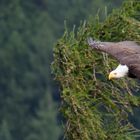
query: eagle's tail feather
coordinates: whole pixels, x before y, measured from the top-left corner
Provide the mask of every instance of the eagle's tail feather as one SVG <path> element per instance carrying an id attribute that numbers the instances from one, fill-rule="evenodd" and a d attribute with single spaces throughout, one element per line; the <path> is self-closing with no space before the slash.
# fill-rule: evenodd
<path id="1" fill-rule="evenodd" d="M 100 42 L 92 39 L 90 36 L 89 38 L 87 38 L 88 45 L 94 48 L 98 48 L 100 44 Z"/>

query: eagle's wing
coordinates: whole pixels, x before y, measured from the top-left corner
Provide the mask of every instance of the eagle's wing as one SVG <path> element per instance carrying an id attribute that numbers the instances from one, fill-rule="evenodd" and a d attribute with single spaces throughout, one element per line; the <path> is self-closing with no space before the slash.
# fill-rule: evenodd
<path id="1" fill-rule="evenodd" d="M 133 65 L 129 66 L 129 69 L 130 73 L 137 77 L 139 80 L 140 78 L 140 63 L 136 63 L 138 64 L 131 64 Z"/>
<path id="2" fill-rule="evenodd" d="M 139 54 L 140 56 L 140 46 L 135 43 L 136 42 L 131 41 L 115 42 L 117 43 L 111 42 L 103 42 L 93 41 L 92 38 L 88 38 L 88 42 L 89 46 L 90 46 L 94 49 L 98 49 L 97 50 L 105 52 L 111 55 L 117 59 L 120 63 L 123 63 L 124 58 L 127 58 L 131 56 L 131 55 L 135 55 Z"/>
<path id="3" fill-rule="evenodd" d="M 136 43 L 132 41 L 125 41 L 113 43 L 114 42 L 101 42 L 93 41 L 92 38 L 89 38 L 88 41 L 89 47 L 90 45 L 93 49 L 97 49 L 97 50 L 105 52 L 116 58 L 121 64 L 126 64 L 129 68 L 131 73 L 140 78 L 140 46 Z"/>

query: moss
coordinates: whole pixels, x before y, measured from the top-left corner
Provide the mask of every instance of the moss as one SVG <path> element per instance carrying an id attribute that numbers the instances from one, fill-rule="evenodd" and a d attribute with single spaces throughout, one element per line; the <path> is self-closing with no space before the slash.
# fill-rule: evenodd
<path id="1" fill-rule="evenodd" d="M 77 31 L 72 31 L 70 33 L 66 30 L 62 38 L 58 42 L 54 50 L 54 61 L 52 65 L 52 70 L 55 75 L 56 79 L 60 82 L 61 88 L 62 105 L 61 110 L 67 120 L 65 128 L 65 135 L 66 139 L 75 140 L 130 140 L 134 139 L 135 134 L 132 132 L 136 130 L 128 120 L 128 113 L 133 111 L 132 110 L 133 105 L 139 105 L 137 97 L 133 95 L 132 91 L 135 87 L 138 82 L 130 79 L 122 79 L 114 81 L 108 81 L 107 77 L 110 70 L 117 65 L 117 62 L 110 57 L 106 54 L 97 52 L 91 49 L 87 44 L 86 40 L 89 36 L 105 41 L 133 40 L 139 42 L 140 40 L 140 23 L 138 18 L 140 3 L 134 1 L 128 1 L 119 9 L 115 10 L 112 14 L 108 16 L 104 22 L 99 22 L 98 18 L 93 20 L 89 20 L 89 22 L 81 24 Z"/>

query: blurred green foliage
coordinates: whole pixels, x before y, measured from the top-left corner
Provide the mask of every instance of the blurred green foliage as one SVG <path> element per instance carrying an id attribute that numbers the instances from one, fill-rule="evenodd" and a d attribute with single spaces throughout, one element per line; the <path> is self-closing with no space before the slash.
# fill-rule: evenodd
<path id="1" fill-rule="evenodd" d="M 94 39 L 110 41 L 135 40 L 134 41 L 140 42 L 140 24 L 139 20 L 140 2 L 133 0 L 129 0 L 124 3 L 120 9 L 114 11 L 108 16 L 105 18 L 104 22 L 100 22 L 98 16 L 91 21 L 82 23 L 76 32 L 75 28 L 71 33 L 66 28 L 64 35 L 58 42 L 54 50 L 54 61 L 52 66 L 53 72 L 56 78 L 60 82 L 62 95 L 61 96 L 63 100 L 61 109 L 67 121 L 65 128 L 65 138 L 72 140 L 88 140 L 92 139 L 97 140 L 131 140 L 136 139 L 137 134 L 135 134 L 140 132 L 131 123 L 128 118 L 129 113 L 133 113 L 133 107 L 140 105 L 139 103 L 140 99 L 137 95 L 132 94 L 139 88 L 137 81 L 127 78 L 114 81 L 107 81 L 107 75 L 111 69 L 117 65 L 116 61 L 112 59 L 106 54 L 97 52 L 88 47 L 86 39 L 90 36 L 94 38 Z"/>
<path id="2" fill-rule="evenodd" d="M 50 44 L 52 37 L 48 31 L 52 29 L 47 27 L 47 23 L 50 24 L 49 21 L 50 20 L 46 10 L 40 9 L 37 1 L 33 1 L 27 2 L 19 0 L 13 1 L 0 1 L 0 18 L 1 16 L 0 25 L 1 29 L 0 36 L 0 87 L 0 108 L 0 140 L 24 140 L 31 136 L 35 133 L 32 128 L 33 126 L 36 131 L 36 139 L 40 139 L 40 133 L 42 126 L 39 131 L 34 125 L 37 121 L 41 125 L 46 119 L 46 123 L 44 125 L 44 132 L 42 132 L 42 138 L 45 133 L 47 138 L 52 139 L 57 139 L 60 135 L 60 128 L 57 121 L 57 113 L 58 107 L 54 105 L 54 101 L 50 98 L 47 100 L 45 100 L 47 95 L 52 96 L 52 92 L 53 86 L 51 78 L 50 70 L 51 52 L 52 52 Z M 44 107 L 40 107 L 41 102 L 45 102 Z M 53 135 L 49 132 L 55 130 Z M 48 108 L 48 104 L 53 107 Z M 41 115 L 43 111 L 44 111 L 44 116 Z M 50 128 L 52 130 L 47 130 Z"/>

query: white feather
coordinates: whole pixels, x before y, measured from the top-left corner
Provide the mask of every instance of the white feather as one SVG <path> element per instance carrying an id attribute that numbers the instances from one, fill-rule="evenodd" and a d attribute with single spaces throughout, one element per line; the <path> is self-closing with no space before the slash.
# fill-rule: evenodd
<path id="1" fill-rule="evenodd" d="M 110 71 L 111 78 L 119 78 L 123 77 L 127 75 L 129 71 L 129 69 L 127 65 L 123 65 L 119 64 L 117 68 L 111 72 Z"/>

